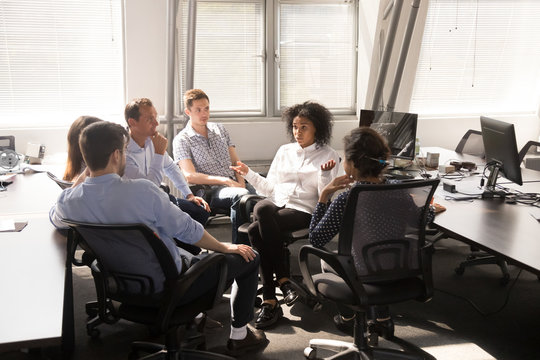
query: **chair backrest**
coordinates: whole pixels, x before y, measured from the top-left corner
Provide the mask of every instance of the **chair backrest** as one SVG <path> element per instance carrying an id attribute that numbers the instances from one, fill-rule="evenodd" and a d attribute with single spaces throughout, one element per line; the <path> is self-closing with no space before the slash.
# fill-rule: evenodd
<path id="1" fill-rule="evenodd" d="M 143 305 L 155 304 L 162 297 L 166 281 L 178 278 L 179 274 L 174 259 L 165 245 L 153 231 L 144 224 L 93 224 L 63 220 L 71 229 L 83 248 L 95 258 L 105 286 L 108 297 L 117 301 Z"/>
<path id="2" fill-rule="evenodd" d="M 438 179 L 413 181 L 396 184 L 359 184 L 352 187 L 347 202 L 340 232 L 338 246 L 338 253 L 344 255 L 352 255 L 357 274 L 365 281 L 383 281 L 405 278 L 421 274 L 422 267 L 420 250 L 424 246 L 426 218 L 430 202 L 439 181 Z"/>
<path id="3" fill-rule="evenodd" d="M 466 154 L 480 157 L 485 158 L 485 153 L 482 135 L 481 131 L 473 130 L 469 129 L 464 135 L 456 147 L 455 152 L 462 154 Z"/>
<path id="4" fill-rule="evenodd" d="M 56 182 L 61 189 L 65 189 L 71 187 L 73 184 L 73 182 L 66 181 L 61 179 L 57 177 L 53 174 L 51 172 L 47 172 L 47 176 L 51 179 Z"/>
<path id="5" fill-rule="evenodd" d="M 519 161 L 524 163 L 525 168 L 540 171 L 540 152 L 539 150 L 540 146 L 540 142 L 534 141 L 528 141 L 519 152 Z"/>

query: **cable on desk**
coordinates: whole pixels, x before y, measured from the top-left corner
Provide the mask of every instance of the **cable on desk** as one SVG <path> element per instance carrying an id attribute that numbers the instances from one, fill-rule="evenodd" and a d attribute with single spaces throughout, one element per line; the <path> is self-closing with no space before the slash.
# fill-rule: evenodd
<path id="1" fill-rule="evenodd" d="M 523 270 L 524 269 L 520 269 L 514 280 L 513 280 L 508 289 L 505 299 L 503 303 L 499 308 L 494 311 L 490 312 L 485 312 L 477 305 L 471 300 L 463 296 L 455 294 L 451 292 L 442 289 L 434 288 L 434 290 L 463 300 L 472 306 L 474 310 L 476 310 L 481 316 L 488 317 L 494 315 L 502 311 L 508 304 L 511 292 L 513 289 Z"/>

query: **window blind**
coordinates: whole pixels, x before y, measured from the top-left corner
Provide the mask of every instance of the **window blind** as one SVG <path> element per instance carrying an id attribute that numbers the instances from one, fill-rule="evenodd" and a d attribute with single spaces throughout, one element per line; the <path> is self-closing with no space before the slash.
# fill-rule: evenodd
<path id="1" fill-rule="evenodd" d="M 430 2 L 410 110 L 422 114 L 461 115 L 505 113 L 519 113 L 536 112 L 539 106 L 540 88 L 540 2 L 535 0 L 503 0 L 491 1 L 469 0 L 439 0 Z"/>
<path id="2" fill-rule="evenodd" d="M 351 113 L 355 111 L 356 85 L 356 52 L 355 7 L 354 2 L 336 1 L 318 1 L 314 2 L 298 1 L 280 1 L 279 18 L 279 107 L 283 108 L 308 100 L 316 100 L 335 112 L 347 112 Z"/>
<path id="3" fill-rule="evenodd" d="M 213 114 L 226 113 L 237 113 L 259 115 L 264 113 L 264 0 L 239 0 L 233 1 L 211 0 L 199 0 L 197 4 L 194 87 L 199 88 L 206 92 L 210 99 L 210 106 Z M 185 65 L 186 54 L 188 1 L 182 0 L 181 40 L 181 69 L 182 92 L 185 92 Z"/>
<path id="4" fill-rule="evenodd" d="M 122 114 L 123 106 L 122 36 L 121 6 L 120 0 L 1 0 L 0 5 L 0 125 L 19 126 L 70 125 L 79 115 L 92 115 L 107 118 L 112 114 Z"/>

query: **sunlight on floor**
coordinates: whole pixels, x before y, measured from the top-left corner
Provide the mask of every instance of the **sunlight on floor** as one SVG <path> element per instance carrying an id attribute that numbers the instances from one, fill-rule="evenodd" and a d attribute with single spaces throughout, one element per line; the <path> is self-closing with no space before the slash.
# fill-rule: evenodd
<path id="1" fill-rule="evenodd" d="M 439 360 L 454 359 L 458 356 L 463 360 L 491 360 L 495 358 L 481 348 L 475 344 L 471 343 L 463 343 L 459 344 L 453 344 L 440 346 L 426 347 L 422 349 L 431 354 Z"/>

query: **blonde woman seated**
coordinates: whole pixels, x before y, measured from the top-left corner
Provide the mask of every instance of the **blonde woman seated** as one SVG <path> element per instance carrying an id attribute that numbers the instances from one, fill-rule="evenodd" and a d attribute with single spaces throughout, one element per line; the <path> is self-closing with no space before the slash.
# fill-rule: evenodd
<path id="1" fill-rule="evenodd" d="M 268 197 L 254 206 L 254 222 L 249 226 L 248 234 L 251 244 L 260 254 L 260 264 L 263 289 L 263 304 L 255 322 L 255 328 L 265 328 L 277 322 L 284 315 L 276 297 L 274 275 L 283 294 L 285 303 L 290 306 L 297 300 L 298 296 L 289 282 L 290 272 L 283 258 L 283 240 L 279 235 L 284 231 L 292 231 L 308 227 L 314 209 L 322 189 L 337 175 L 339 166 L 339 156 L 336 151 L 327 145 L 331 137 L 332 123 L 332 114 L 323 106 L 314 102 L 307 102 L 290 107 L 284 111 L 283 118 L 287 125 L 287 130 L 294 142 L 281 146 L 275 156 L 266 179 L 241 162 L 232 168 L 252 184 L 258 194 Z"/>

